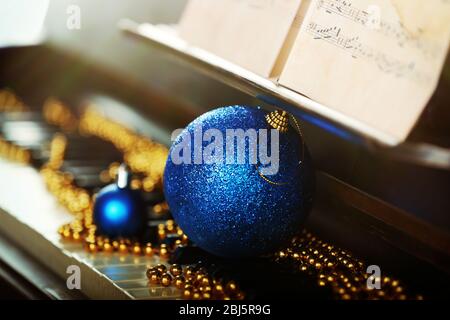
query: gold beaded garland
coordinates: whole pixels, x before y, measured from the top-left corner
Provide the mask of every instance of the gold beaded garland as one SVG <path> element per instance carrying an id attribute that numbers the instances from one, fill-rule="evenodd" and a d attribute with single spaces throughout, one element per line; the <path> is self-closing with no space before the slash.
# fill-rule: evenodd
<path id="1" fill-rule="evenodd" d="M 166 287 L 170 286 L 172 282 L 172 276 L 170 274 L 166 273 L 164 273 L 161 277 L 161 284 Z"/>
<path id="2" fill-rule="evenodd" d="M 175 277 L 175 286 L 179 289 L 185 288 L 184 287 L 185 283 L 185 279 L 184 278 L 182 275 L 179 275 Z"/>
<path id="3" fill-rule="evenodd" d="M 170 267 L 170 273 L 174 276 L 178 276 L 182 274 L 182 267 L 180 265 L 176 264 L 172 264 Z"/>
<path id="4" fill-rule="evenodd" d="M 158 254 L 163 258 L 168 258 L 172 250 L 188 243 L 188 238 L 172 219 L 158 226 L 158 235 L 161 240 L 174 233 L 179 237 L 172 248 L 163 243 L 158 248 L 149 243 L 144 246 L 139 243 L 132 243 L 126 239 L 112 240 L 96 236 L 96 229 L 92 219 L 93 197 L 85 190 L 76 186 L 72 175 L 60 171 L 67 145 L 64 135 L 56 134 L 51 143 L 50 158 L 40 171 L 49 191 L 55 195 L 59 203 L 68 209 L 75 217 L 74 221 L 59 228 L 58 232 L 63 238 L 77 241 L 84 240 L 87 251 L 94 253 L 99 251 L 107 253 L 116 252 L 150 256 Z M 291 246 L 278 252 L 273 258 L 279 263 L 295 261 L 296 269 L 317 278 L 318 286 L 330 286 L 338 299 L 424 299 L 420 295 L 413 297 L 406 294 L 399 281 L 385 276 L 381 278 L 383 290 L 369 290 L 366 285 L 367 277 L 363 262 L 353 257 L 348 253 L 329 244 L 304 231 L 300 236 L 293 239 Z M 160 187 L 167 152 L 167 148 L 148 139 L 137 135 L 128 129 L 103 117 L 91 108 L 86 111 L 79 121 L 71 114 L 69 109 L 56 99 L 49 99 L 44 106 L 44 117 L 49 123 L 59 126 L 65 131 L 71 131 L 77 128 L 84 134 L 97 136 L 115 145 L 124 155 L 125 160 L 134 172 L 140 174 L 142 178 L 133 178 L 132 183 L 134 189 L 142 189 L 148 192 Z M 206 270 L 189 266 L 184 270 L 179 266 L 171 266 L 168 274 L 165 265 L 159 265 L 159 268 L 151 268 L 145 273 L 151 284 L 167 286 L 172 285 L 181 290 L 185 299 L 244 299 L 245 295 L 232 280 L 224 285 L 220 280 L 211 278 Z M 0 138 L 0 156 L 22 163 L 30 163 L 31 153 Z M 2 111 L 22 111 L 27 109 L 23 103 L 10 92 L 0 91 L 0 101 L 9 99 L 14 102 L 7 105 L 0 104 L 0 108 L 10 108 Z M 107 184 L 116 178 L 119 163 L 111 163 L 109 167 L 100 173 L 100 179 Z M 167 202 L 152 206 L 154 214 L 161 214 L 168 211 Z M 147 160 L 152 158 L 152 164 Z"/>
<path id="5" fill-rule="evenodd" d="M 311 275 L 317 277 L 317 282 L 319 286 L 330 286 L 338 299 L 348 300 L 351 299 L 396 299 L 407 298 L 403 293 L 403 288 L 398 289 L 399 281 L 384 276 L 380 280 L 384 290 L 372 290 L 367 287 L 366 283 L 368 277 L 364 263 L 343 250 L 338 249 L 326 242 L 318 239 L 309 232 L 304 230 L 301 235 L 294 238 L 291 243 L 291 246 L 276 253 L 274 257 L 275 261 L 280 263 L 294 261 L 298 269 Z"/>

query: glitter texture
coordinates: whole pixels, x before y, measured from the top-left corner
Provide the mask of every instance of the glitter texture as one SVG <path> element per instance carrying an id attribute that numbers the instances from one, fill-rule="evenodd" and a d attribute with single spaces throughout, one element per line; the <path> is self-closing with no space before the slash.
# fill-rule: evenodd
<path id="1" fill-rule="evenodd" d="M 246 147 L 246 164 L 173 164 L 171 153 L 167 161 L 164 176 L 164 190 L 168 204 L 176 221 L 191 240 L 201 248 L 216 255 L 228 257 L 242 257 L 257 256 L 272 252 L 284 245 L 298 232 L 310 209 L 312 203 L 314 184 L 313 171 L 308 153 L 305 146 L 303 162 L 301 137 L 291 125 L 287 133 L 280 133 L 279 139 L 280 167 L 277 174 L 268 176 L 271 181 L 283 184 L 277 185 L 269 183 L 260 176 L 255 165 L 249 163 L 248 143 Z M 217 109 L 204 114 L 188 125 L 183 132 L 189 132 L 193 138 L 195 126 L 201 125 L 204 132 L 212 127 L 222 132 L 225 141 L 226 129 L 270 129 L 265 119 L 267 112 L 257 107 L 232 106 Z M 182 139 L 183 133 L 174 141 L 171 151 Z M 194 143 L 191 143 L 191 156 L 194 157 Z M 208 141 L 203 143 L 203 147 L 209 145 Z"/>

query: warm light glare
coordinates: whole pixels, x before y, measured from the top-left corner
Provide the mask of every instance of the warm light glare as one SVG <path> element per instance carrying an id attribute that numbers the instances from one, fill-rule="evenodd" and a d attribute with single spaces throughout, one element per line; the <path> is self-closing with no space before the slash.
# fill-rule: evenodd
<path id="1" fill-rule="evenodd" d="M 128 215 L 128 211 L 127 207 L 123 202 L 115 200 L 114 200 L 107 202 L 104 212 L 106 217 L 111 223 L 120 224 L 126 221 L 126 219 Z"/>

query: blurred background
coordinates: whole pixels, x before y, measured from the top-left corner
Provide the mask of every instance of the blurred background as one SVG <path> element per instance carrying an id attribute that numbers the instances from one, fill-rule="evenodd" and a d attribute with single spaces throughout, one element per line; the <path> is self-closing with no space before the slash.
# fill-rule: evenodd
<path id="1" fill-rule="evenodd" d="M 143 83 L 162 94 L 168 96 L 172 99 L 179 100 L 195 109 L 234 104 L 253 102 L 247 96 L 194 72 L 190 68 L 174 63 L 158 51 L 150 48 L 144 43 L 126 37 L 118 30 L 118 22 L 123 18 L 129 18 L 139 23 L 148 22 L 155 24 L 176 24 L 187 2 L 186 0 L 144 0 L 118 1 L 96 0 L 64 1 L 51 1 L 45 24 L 49 44 L 69 50 L 73 53 L 85 56 L 99 64 L 117 71 L 128 77 L 133 81 Z M 66 11 L 68 6 L 73 4 L 77 5 L 81 8 L 82 25 L 80 30 L 70 30 L 66 28 L 67 15 Z"/>

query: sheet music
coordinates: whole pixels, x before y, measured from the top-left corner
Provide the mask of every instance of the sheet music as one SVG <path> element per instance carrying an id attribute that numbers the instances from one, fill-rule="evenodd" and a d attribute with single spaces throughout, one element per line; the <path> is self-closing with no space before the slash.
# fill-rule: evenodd
<path id="1" fill-rule="evenodd" d="M 180 36 L 191 44 L 202 48 L 263 76 L 270 77 L 280 52 L 300 7 L 302 0 L 190 0 L 184 12 L 180 22 Z"/>
<path id="2" fill-rule="evenodd" d="M 339 110 L 397 138 L 405 139 L 436 87 L 448 50 L 450 37 L 450 0 L 313 0 L 280 79 L 281 84 L 306 95 L 324 104 Z"/>

